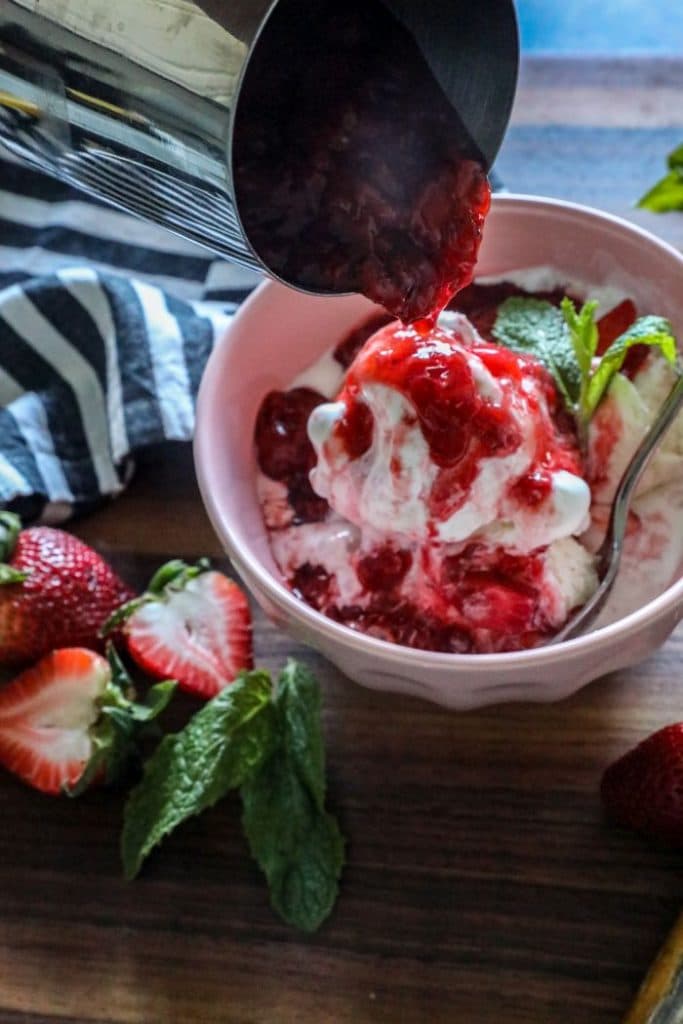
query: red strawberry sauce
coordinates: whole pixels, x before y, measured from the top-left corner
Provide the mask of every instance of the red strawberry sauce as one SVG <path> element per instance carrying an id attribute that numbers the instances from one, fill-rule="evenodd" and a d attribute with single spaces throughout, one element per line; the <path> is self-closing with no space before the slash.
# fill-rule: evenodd
<path id="1" fill-rule="evenodd" d="M 524 402 L 527 415 L 534 422 L 537 458 L 530 472 L 511 487 L 512 497 L 522 506 L 536 508 L 548 497 L 552 469 L 583 473 L 576 441 L 549 374 L 535 358 L 514 354 L 489 341 L 474 342 L 471 349 L 503 387 L 503 400 L 497 403 L 482 396 L 463 352 L 447 343 L 449 335 L 437 329 L 424 336 L 420 330 L 373 319 L 355 329 L 336 347 L 337 358 L 344 364 L 360 346 L 364 346 L 348 369 L 339 399 L 348 409 L 336 429 L 350 459 L 359 459 L 372 443 L 373 419 L 362 398 L 362 386 L 375 382 L 388 385 L 406 396 L 439 471 L 429 500 L 432 519 L 448 518 L 466 498 L 481 459 L 507 455 L 522 442 L 511 401 Z M 520 556 L 500 548 L 469 543 L 438 559 L 428 546 L 415 548 L 390 538 L 373 548 L 349 556 L 364 597 L 357 605 L 339 603 L 334 578 L 315 558 L 315 547 L 293 572 L 289 584 L 300 598 L 337 621 L 379 638 L 416 648 L 459 653 L 521 649 L 533 646 L 553 630 L 543 613 L 543 552 Z M 325 500 L 316 497 L 308 506 L 294 505 L 292 497 L 315 462 L 315 454 L 304 429 L 312 407 L 326 399 L 306 388 L 267 395 L 259 413 L 255 438 L 260 471 L 286 485 L 298 524 L 323 520 L 329 511 Z M 420 581 L 407 599 L 402 587 L 409 572 Z M 506 290 L 494 294 L 498 302 L 507 297 Z"/>
<path id="2" fill-rule="evenodd" d="M 514 485 L 516 500 L 536 508 L 551 492 L 551 472 L 561 469 L 580 474 L 581 466 L 575 437 L 563 419 L 548 419 L 535 396 L 539 388 L 552 415 L 558 411 L 557 391 L 548 372 L 535 358 L 513 353 L 493 343 L 480 342 L 469 347 L 503 388 L 503 400 L 499 403 L 482 397 L 467 358 L 461 349 L 451 346 L 449 334 L 435 327 L 428 336 L 395 323 L 379 330 L 351 364 L 338 400 L 346 404 L 346 412 L 335 432 L 351 460 L 362 456 L 372 445 L 372 417 L 361 396 L 365 385 L 382 384 L 402 394 L 410 403 L 429 448 L 432 461 L 440 468 L 430 496 L 430 516 L 437 521 L 448 519 L 466 499 L 483 459 L 510 455 L 523 443 L 518 421 L 520 403 L 534 424 L 537 460 L 530 473 Z"/>

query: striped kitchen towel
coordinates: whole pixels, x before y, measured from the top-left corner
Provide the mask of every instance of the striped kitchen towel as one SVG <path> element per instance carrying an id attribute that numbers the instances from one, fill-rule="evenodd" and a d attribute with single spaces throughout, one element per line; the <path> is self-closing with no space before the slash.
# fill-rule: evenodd
<path id="1" fill-rule="evenodd" d="M 0 159 L 0 507 L 16 509 L 26 518 L 58 523 L 119 493 L 131 477 L 136 449 L 165 440 L 189 441 L 193 434 L 195 401 L 204 364 L 239 303 L 259 279 L 257 275 L 215 259 L 201 248 L 87 197 L 37 171 L 7 159 Z"/>
<path id="2" fill-rule="evenodd" d="M 88 197 L 6 154 L 0 157 L 0 507 L 18 511 L 24 519 L 56 523 L 92 508 L 123 491 L 133 472 L 135 451 L 161 441 L 186 441 L 192 438 L 196 396 L 205 362 L 238 306 L 259 280 L 257 274 L 215 258 L 200 247 Z"/>

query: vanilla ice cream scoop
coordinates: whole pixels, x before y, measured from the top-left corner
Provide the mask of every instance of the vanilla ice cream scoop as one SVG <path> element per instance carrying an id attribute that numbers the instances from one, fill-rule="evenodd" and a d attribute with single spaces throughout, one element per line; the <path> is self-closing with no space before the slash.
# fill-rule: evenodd
<path id="1" fill-rule="evenodd" d="M 308 432 L 318 460 L 311 474 L 312 487 L 343 518 L 364 529 L 371 529 L 387 536 L 419 542 L 462 543 L 471 538 L 527 552 L 581 532 L 589 522 L 590 491 L 581 474 L 581 462 L 573 436 L 561 427 L 556 390 L 547 372 L 537 360 L 483 341 L 465 317 L 452 317 L 448 329 L 436 328 L 424 335 L 414 328 L 391 323 L 371 337 L 350 367 L 337 400 L 316 407 L 309 418 Z"/>

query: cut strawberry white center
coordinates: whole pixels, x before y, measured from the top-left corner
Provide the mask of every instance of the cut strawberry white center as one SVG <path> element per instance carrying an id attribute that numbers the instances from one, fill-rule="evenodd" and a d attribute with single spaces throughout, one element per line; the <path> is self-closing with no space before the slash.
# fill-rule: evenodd
<path id="1" fill-rule="evenodd" d="M 118 656 L 110 646 L 108 660 L 85 648 L 64 648 L 52 652 L 0 690 L 0 763 L 35 788 L 53 796 L 66 792 L 75 795 L 96 782 L 115 780 L 125 771 L 130 758 L 137 755 L 136 739 L 140 731 L 165 709 L 176 685 L 168 680 L 150 689 L 143 704 L 134 703 L 132 685 Z"/>
<path id="2" fill-rule="evenodd" d="M 63 787 L 76 785 L 94 751 L 90 730 L 99 717 L 99 702 L 104 695 L 111 677 L 109 665 L 105 659 L 85 649 L 71 649 L 54 652 L 17 678 L 14 683 L 0 691 L 0 761 L 30 784 L 46 792 L 59 792 Z"/>
<path id="3" fill-rule="evenodd" d="M 207 571 L 188 577 L 186 568 L 157 593 L 150 591 L 143 601 L 133 606 L 125 624 L 124 633 L 129 653 L 140 666 L 154 677 L 177 679 L 181 688 L 200 697 L 212 697 L 234 680 L 239 671 L 252 667 L 251 644 L 251 618 L 247 600 L 237 584 L 219 572 Z"/>

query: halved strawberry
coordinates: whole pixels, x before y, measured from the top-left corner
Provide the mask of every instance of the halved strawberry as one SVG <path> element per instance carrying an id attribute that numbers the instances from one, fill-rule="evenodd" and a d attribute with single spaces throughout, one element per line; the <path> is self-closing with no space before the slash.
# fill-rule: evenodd
<path id="1" fill-rule="evenodd" d="M 146 706 L 134 704 L 129 698 L 129 682 L 112 650 L 111 661 L 85 648 L 66 648 L 52 652 L 0 690 L 0 763 L 35 788 L 49 794 L 80 791 L 96 781 L 112 781 L 131 753 L 136 732 L 163 710 L 171 696 L 174 684 L 166 683 L 150 691 L 151 700 Z"/>
<path id="2" fill-rule="evenodd" d="M 161 568 L 151 581 L 147 592 L 115 613 L 105 628 L 110 630 L 124 622 L 122 631 L 128 651 L 135 662 L 146 672 L 156 678 L 174 677 L 182 690 L 207 700 L 232 683 L 239 672 L 253 668 L 251 614 L 246 596 L 236 583 L 221 573 L 210 569 L 208 563 L 203 559 L 195 567 L 174 560 Z"/>

